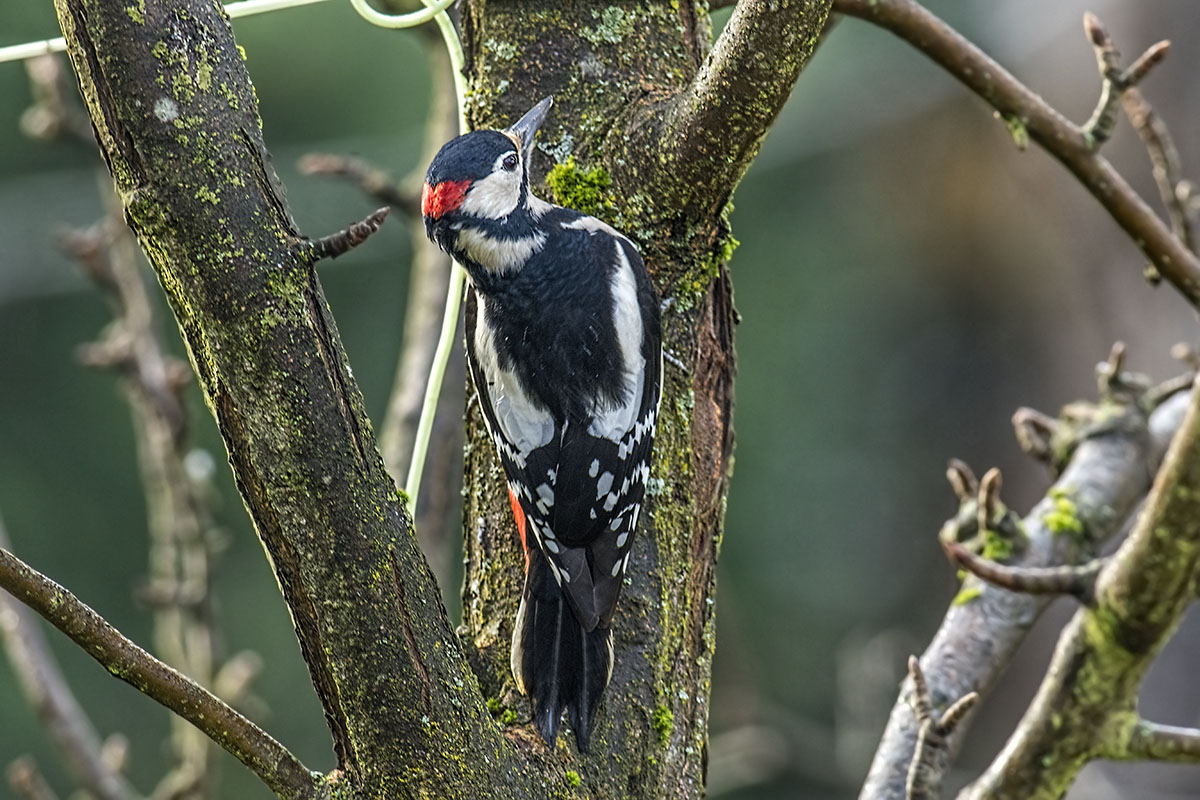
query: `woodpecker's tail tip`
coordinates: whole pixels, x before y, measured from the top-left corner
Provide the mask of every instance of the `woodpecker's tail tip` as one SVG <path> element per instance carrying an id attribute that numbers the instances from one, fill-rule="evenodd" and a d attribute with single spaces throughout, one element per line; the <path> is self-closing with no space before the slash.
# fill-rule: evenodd
<path id="1" fill-rule="evenodd" d="M 535 547 L 529 550 L 531 557 L 512 642 L 512 668 L 519 688 L 531 698 L 534 726 L 547 744 L 553 749 L 564 711 L 569 719 L 580 752 L 588 752 L 598 706 L 611 677 L 613 658 L 611 629 L 600 625 L 587 632 L 577 620 L 539 550 Z"/>

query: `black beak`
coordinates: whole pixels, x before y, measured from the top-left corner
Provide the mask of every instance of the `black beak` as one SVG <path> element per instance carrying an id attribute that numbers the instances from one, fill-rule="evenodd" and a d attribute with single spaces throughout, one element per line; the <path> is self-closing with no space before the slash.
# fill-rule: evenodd
<path id="1" fill-rule="evenodd" d="M 521 144 L 522 153 L 532 150 L 535 133 L 543 122 L 553 102 L 553 97 L 546 97 L 529 110 L 520 120 L 510 127 L 508 131 L 517 137 Z"/>

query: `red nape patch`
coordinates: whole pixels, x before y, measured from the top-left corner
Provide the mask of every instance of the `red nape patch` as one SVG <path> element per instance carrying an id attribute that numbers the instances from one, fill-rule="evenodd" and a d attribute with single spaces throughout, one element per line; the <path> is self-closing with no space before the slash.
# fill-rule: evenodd
<path id="1" fill-rule="evenodd" d="M 525 565 L 526 571 L 528 571 L 529 561 L 529 554 L 526 536 L 526 518 L 524 513 L 514 492 L 510 488 L 509 493 L 510 501 L 525 557 Z"/>
<path id="2" fill-rule="evenodd" d="M 457 209 L 462 203 L 466 192 L 471 182 L 469 179 L 461 181 L 443 181 L 431 187 L 427 182 L 423 187 L 421 201 L 421 208 L 423 216 L 433 219 L 437 219 L 444 215 Z"/>

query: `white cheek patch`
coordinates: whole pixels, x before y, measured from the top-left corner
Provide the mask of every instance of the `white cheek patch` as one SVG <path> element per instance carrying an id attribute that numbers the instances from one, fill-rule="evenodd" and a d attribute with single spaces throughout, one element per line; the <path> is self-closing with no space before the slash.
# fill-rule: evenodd
<path id="1" fill-rule="evenodd" d="M 499 156 L 490 174 L 486 177 L 472 182 L 460 207 L 462 212 L 475 216 L 490 219 L 501 219 L 508 216 L 517 206 L 520 196 L 522 173 L 519 168 L 510 171 L 503 169 L 502 160 L 516 151 L 509 151 Z"/>

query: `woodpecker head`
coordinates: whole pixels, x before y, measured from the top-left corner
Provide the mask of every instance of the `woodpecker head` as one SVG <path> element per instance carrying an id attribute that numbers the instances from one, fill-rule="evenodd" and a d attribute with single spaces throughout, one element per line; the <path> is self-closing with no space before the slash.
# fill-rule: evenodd
<path id="1" fill-rule="evenodd" d="M 464 229 L 505 223 L 516 209 L 529 209 L 528 165 L 533 149 L 534 136 L 552 104 L 552 98 L 547 97 L 532 108 L 515 124 L 505 130 L 478 130 L 457 137 L 442 147 L 430 165 L 422 192 L 421 207 L 427 234 L 445 250 L 458 254 L 462 248 L 457 246 L 458 233 Z"/>

